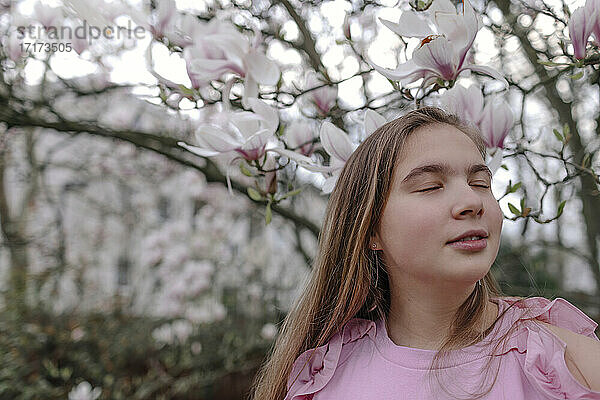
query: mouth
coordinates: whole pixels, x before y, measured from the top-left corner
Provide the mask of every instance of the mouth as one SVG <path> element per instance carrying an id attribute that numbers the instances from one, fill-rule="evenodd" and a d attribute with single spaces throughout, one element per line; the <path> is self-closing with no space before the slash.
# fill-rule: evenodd
<path id="1" fill-rule="evenodd" d="M 484 250 L 487 246 L 487 238 L 480 238 L 478 239 L 474 239 L 460 240 L 452 242 L 448 242 L 447 245 L 453 248 L 461 250 L 474 251 Z"/>
<path id="2" fill-rule="evenodd" d="M 457 249 L 475 251 L 484 249 L 487 245 L 488 233 L 484 230 L 470 230 L 462 234 L 447 242 L 446 244 L 453 248 Z"/>

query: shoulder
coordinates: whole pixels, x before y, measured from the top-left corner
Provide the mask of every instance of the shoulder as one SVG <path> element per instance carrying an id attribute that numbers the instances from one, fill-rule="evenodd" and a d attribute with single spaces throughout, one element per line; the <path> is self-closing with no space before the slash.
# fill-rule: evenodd
<path id="1" fill-rule="evenodd" d="M 517 329 L 515 334 L 511 339 L 509 348 L 517 350 L 519 357 L 523 357 L 523 371 L 533 385 L 544 394 L 558 398 L 588 399 L 589 398 L 600 399 L 600 372 L 598 372 L 598 360 L 600 360 L 600 341 L 595 333 L 598 324 L 578 308 L 562 297 L 551 300 L 541 297 L 522 298 L 516 297 L 499 298 L 512 307 L 507 319 L 511 325 L 516 324 Z"/>
<path id="2" fill-rule="evenodd" d="M 375 338 L 376 322 L 360 318 L 352 318 L 337 332 L 331 338 L 327 343 L 321 346 L 307 350 L 298 357 L 295 361 L 288 379 L 287 386 L 288 391 L 285 400 L 302 400 L 310 398 L 318 391 L 324 388 L 332 378 L 336 370 L 348 354 L 346 350 L 351 348 L 368 336 Z"/>
<path id="3" fill-rule="evenodd" d="M 600 369 L 598 368 L 600 357 L 600 341 L 581 334 L 576 333 L 568 329 L 541 321 L 538 322 L 553 333 L 559 338 L 564 341 L 566 345 L 564 358 L 567 366 L 572 375 L 583 385 L 593 390 L 600 391 Z"/>

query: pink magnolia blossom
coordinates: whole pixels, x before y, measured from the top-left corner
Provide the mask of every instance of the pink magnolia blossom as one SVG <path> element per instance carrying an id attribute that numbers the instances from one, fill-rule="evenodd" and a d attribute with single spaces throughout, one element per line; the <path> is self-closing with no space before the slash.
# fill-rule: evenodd
<path id="1" fill-rule="evenodd" d="M 595 39 L 596 45 L 600 47 L 600 0 L 587 0 L 585 7 L 586 7 L 591 15 L 595 17 L 592 24 L 592 33 Z"/>
<path id="2" fill-rule="evenodd" d="M 592 4 L 589 0 L 585 7 L 577 8 L 572 14 L 568 24 L 569 35 L 573 45 L 574 57 L 577 59 L 581 59 L 585 58 L 587 42 L 592 32 L 594 24 L 597 20 L 597 16 L 593 13 L 588 4 Z"/>
<path id="3" fill-rule="evenodd" d="M 514 123 L 514 117 L 512 111 L 507 103 L 497 98 L 488 99 L 484 107 L 484 98 L 478 86 L 473 85 L 468 88 L 457 85 L 442 95 L 440 101 L 446 110 L 455 114 L 465 121 L 478 127 L 484 139 L 487 150 L 487 164 L 493 174 L 500 167 L 502 160 L 502 151 L 505 139 L 508 135 Z"/>
<path id="4" fill-rule="evenodd" d="M 295 149 L 305 156 L 310 156 L 314 150 L 315 145 L 312 141 L 316 138 L 315 131 L 317 130 L 312 128 L 311 124 L 305 121 L 293 121 L 286 130 L 284 140 L 288 147 Z"/>
<path id="5" fill-rule="evenodd" d="M 328 121 L 326 121 L 321 125 L 320 134 L 320 140 L 324 149 L 330 156 L 329 166 L 325 166 L 319 165 L 309 158 L 288 150 L 280 150 L 277 152 L 294 160 L 301 166 L 313 172 L 320 172 L 329 175 L 325 180 L 322 189 L 322 194 L 332 193 L 340 173 L 346 163 L 359 144 L 352 141 L 348 134 Z M 374 131 L 386 122 L 385 118 L 372 110 L 367 110 L 364 116 L 363 125 L 365 131 L 364 138 L 368 137 Z"/>
<path id="6" fill-rule="evenodd" d="M 387 122 L 385 118 L 381 115 L 373 110 L 367 109 L 364 115 L 363 122 L 364 131 L 364 135 L 362 136 L 363 140 L 374 132 L 374 131 Z"/>
<path id="7" fill-rule="evenodd" d="M 168 32 L 173 30 L 173 26 L 175 21 L 175 17 L 177 13 L 177 9 L 176 4 L 174 0 L 162 0 L 156 3 L 157 5 L 150 28 L 152 33 L 155 37 L 160 38 L 164 36 Z"/>
<path id="8" fill-rule="evenodd" d="M 318 89 L 310 90 L 307 94 L 310 100 L 316 107 L 318 114 L 322 116 L 326 116 L 334 105 L 337 97 L 337 88 L 330 86 L 323 86 L 324 82 L 320 81 L 317 77 L 315 73 L 312 71 L 307 74 L 305 86 L 308 89 L 319 87 Z"/>
<path id="9" fill-rule="evenodd" d="M 490 76 L 501 81 L 508 87 L 507 82 L 501 74 L 492 68 L 470 64 L 466 61 L 466 57 L 474 41 L 479 28 L 479 20 L 468 1 L 464 2 L 464 12 L 460 15 L 449 0 L 435 0 L 429 11 L 430 18 L 422 17 L 419 13 L 407 11 L 402 14 L 398 24 L 382 19 L 384 25 L 400 36 L 422 38 L 421 46 L 414 51 L 411 59 L 401 64 L 394 70 L 383 68 L 367 60 L 376 70 L 389 79 L 401 82 L 404 86 L 423 78 L 422 87 L 426 87 L 434 83 L 439 79 L 446 81 L 454 81 L 463 71 L 468 70 Z"/>
<path id="10" fill-rule="evenodd" d="M 181 141 L 176 144 L 197 155 L 205 157 L 215 156 L 220 154 L 235 153 L 240 154 L 230 161 L 227 170 L 227 181 L 230 195 L 232 191 L 229 176 L 229 167 L 235 161 L 241 158 L 250 161 L 259 160 L 267 153 L 267 145 L 273 138 L 279 124 L 278 111 L 261 100 L 253 98 L 247 100 L 251 106 L 252 112 L 248 111 L 232 112 L 227 113 L 228 126 L 225 128 L 208 124 L 199 126 L 196 131 L 196 138 L 197 146 L 191 145 Z M 272 149 L 277 152 L 280 149 Z"/>
<path id="11" fill-rule="evenodd" d="M 260 100 L 252 97 L 249 101 L 253 112 L 245 111 L 229 113 L 229 128 L 225 129 L 212 125 L 200 125 L 196 132 L 196 140 L 199 146 L 191 146 L 179 141 L 181 146 L 201 156 L 212 156 L 223 153 L 236 152 L 248 161 L 257 160 L 265 154 L 265 148 L 268 141 L 274 134 L 279 123 L 278 111 Z"/>
<path id="12" fill-rule="evenodd" d="M 514 123 L 514 117 L 509 105 L 505 102 L 499 102 L 495 100 L 489 100 L 483 111 L 483 115 L 479 125 L 481 131 L 486 142 L 486 146 L 489 148 L 504 148 L 504 141 L 511 129 Z"/>
<path id="13" fill-rule="evenodd" d="M 35 4 L 33 16 L 38 21 L 46 28 L 52 27 L 56 27 L 56 24 L 62 22 L 63 18 L 63 12 L 61 8 L 57 7 L 50 7 L 39 2 Z"/>
<path id="14" fill-rule="evenodd" d="M 12 32 L 8 36 L 3 38 L 6 42 L 6 48 L 8 57 L 15 62 L 18 62 L 22 55 L 21 41 L 18 37 L 19 33 L 16 30 Z"/>
<path id="15" fill-rule="evenodd" d="M 475 85 L 471 85 L 468 89 L 460 85 L 456 85 L 451 89 L 445 92 L 441 99 L 443 104 L 447 110 L 459 116 L 464 120 L 472 123 L 477 126 L 483 117 L 484 99 L 481 90 Z"/>
<path id="16" fill-rule="evenodd" d="M 280 71 L 276 63 L 268 58 L 259 49 L 262 40 L 260 31 L 256 31 L 252 45 L 246 36 L 238 31 L 229 23 L 223 21 L 211 20 L 206 27 L 206 33 L 196 38 L 194 44 L 184 49 L 184 58 L 187 64 L 188 75 L 196 87 L 206 86 L 210 81 L 221 78 L 225 73 L 232 73 L 244 79 L 244 94 L 243 103 L 245 107 L 249 106 L 247 99 L 258 96 L 258 84 L 274 85 L 279 81 Z"/>
<path id="17" fill-rule="evenodd" d="M 445 109 L 457 115 L 465 121 L 471 123 L 479 128 L 484 138 L 487 148 L 503 148 L 505 139 L 514 123 L 514 116 L 510 107 L 506 102 L 496 97 L 488 99 L 484 107 L 484 98 L 480 90 L 477 86 L 473 85 L 467 88 L 458 85 L 444 93 L 440 100 Z"/>

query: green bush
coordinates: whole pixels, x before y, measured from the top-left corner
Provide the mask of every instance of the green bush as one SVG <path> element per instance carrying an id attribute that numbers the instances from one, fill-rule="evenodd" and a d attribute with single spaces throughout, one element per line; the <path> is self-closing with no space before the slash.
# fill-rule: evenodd
<path id="1" fill-rule="evenodd" d="M 246 380 L 250 379 L 271 343 L 259 335 L 264 322 L 227 318 L 220 322 L 195 326 L 191 335 L 183 342 L 176 341 L 172 344 L 160 345 L 152 336 L 153 329 L 172 321 L 138 317 L 122 314 L 56 315 L 37 309 L 22 312 L 4 310 L 0 316 L 0 399 L 67 399 L 70 391 L 83 380 L 102 389 L 99 399 L 213 399 L 220 392 L 224 397 L 239 398 L 233 393 L 226 396 L 227 389 L 219 386 L 221 382 L 226 382 L 229 375 L 246 372 Z M 239 390 L 244 390 L 249 382 L 244 382 Z"/>

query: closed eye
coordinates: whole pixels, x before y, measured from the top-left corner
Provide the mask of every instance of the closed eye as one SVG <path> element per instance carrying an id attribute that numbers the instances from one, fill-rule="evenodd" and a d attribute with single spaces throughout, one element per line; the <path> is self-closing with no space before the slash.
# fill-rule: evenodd
<path id="1" fill-rule="evenodd" d="M 416 192 L 426 192 L 433 191 L 433 190 L 441 188 L 441 186 L 434 186 L 436 187 L 431 187 L 419 190 Z M 470 186 L 472 186 L 484 188 L 486 188 L 486 189 L 490 187 L 489 185 L 481 184 L 474 184 Z"/>
<path id="2" fill-rule="evenodd" d="M 426 189 L 419 190 L 416 192 L 425 192 L 433 190 L 440 188 L 442 187 L 440 186 L 435 186 L 437 187 L 424 188 Z"/>

